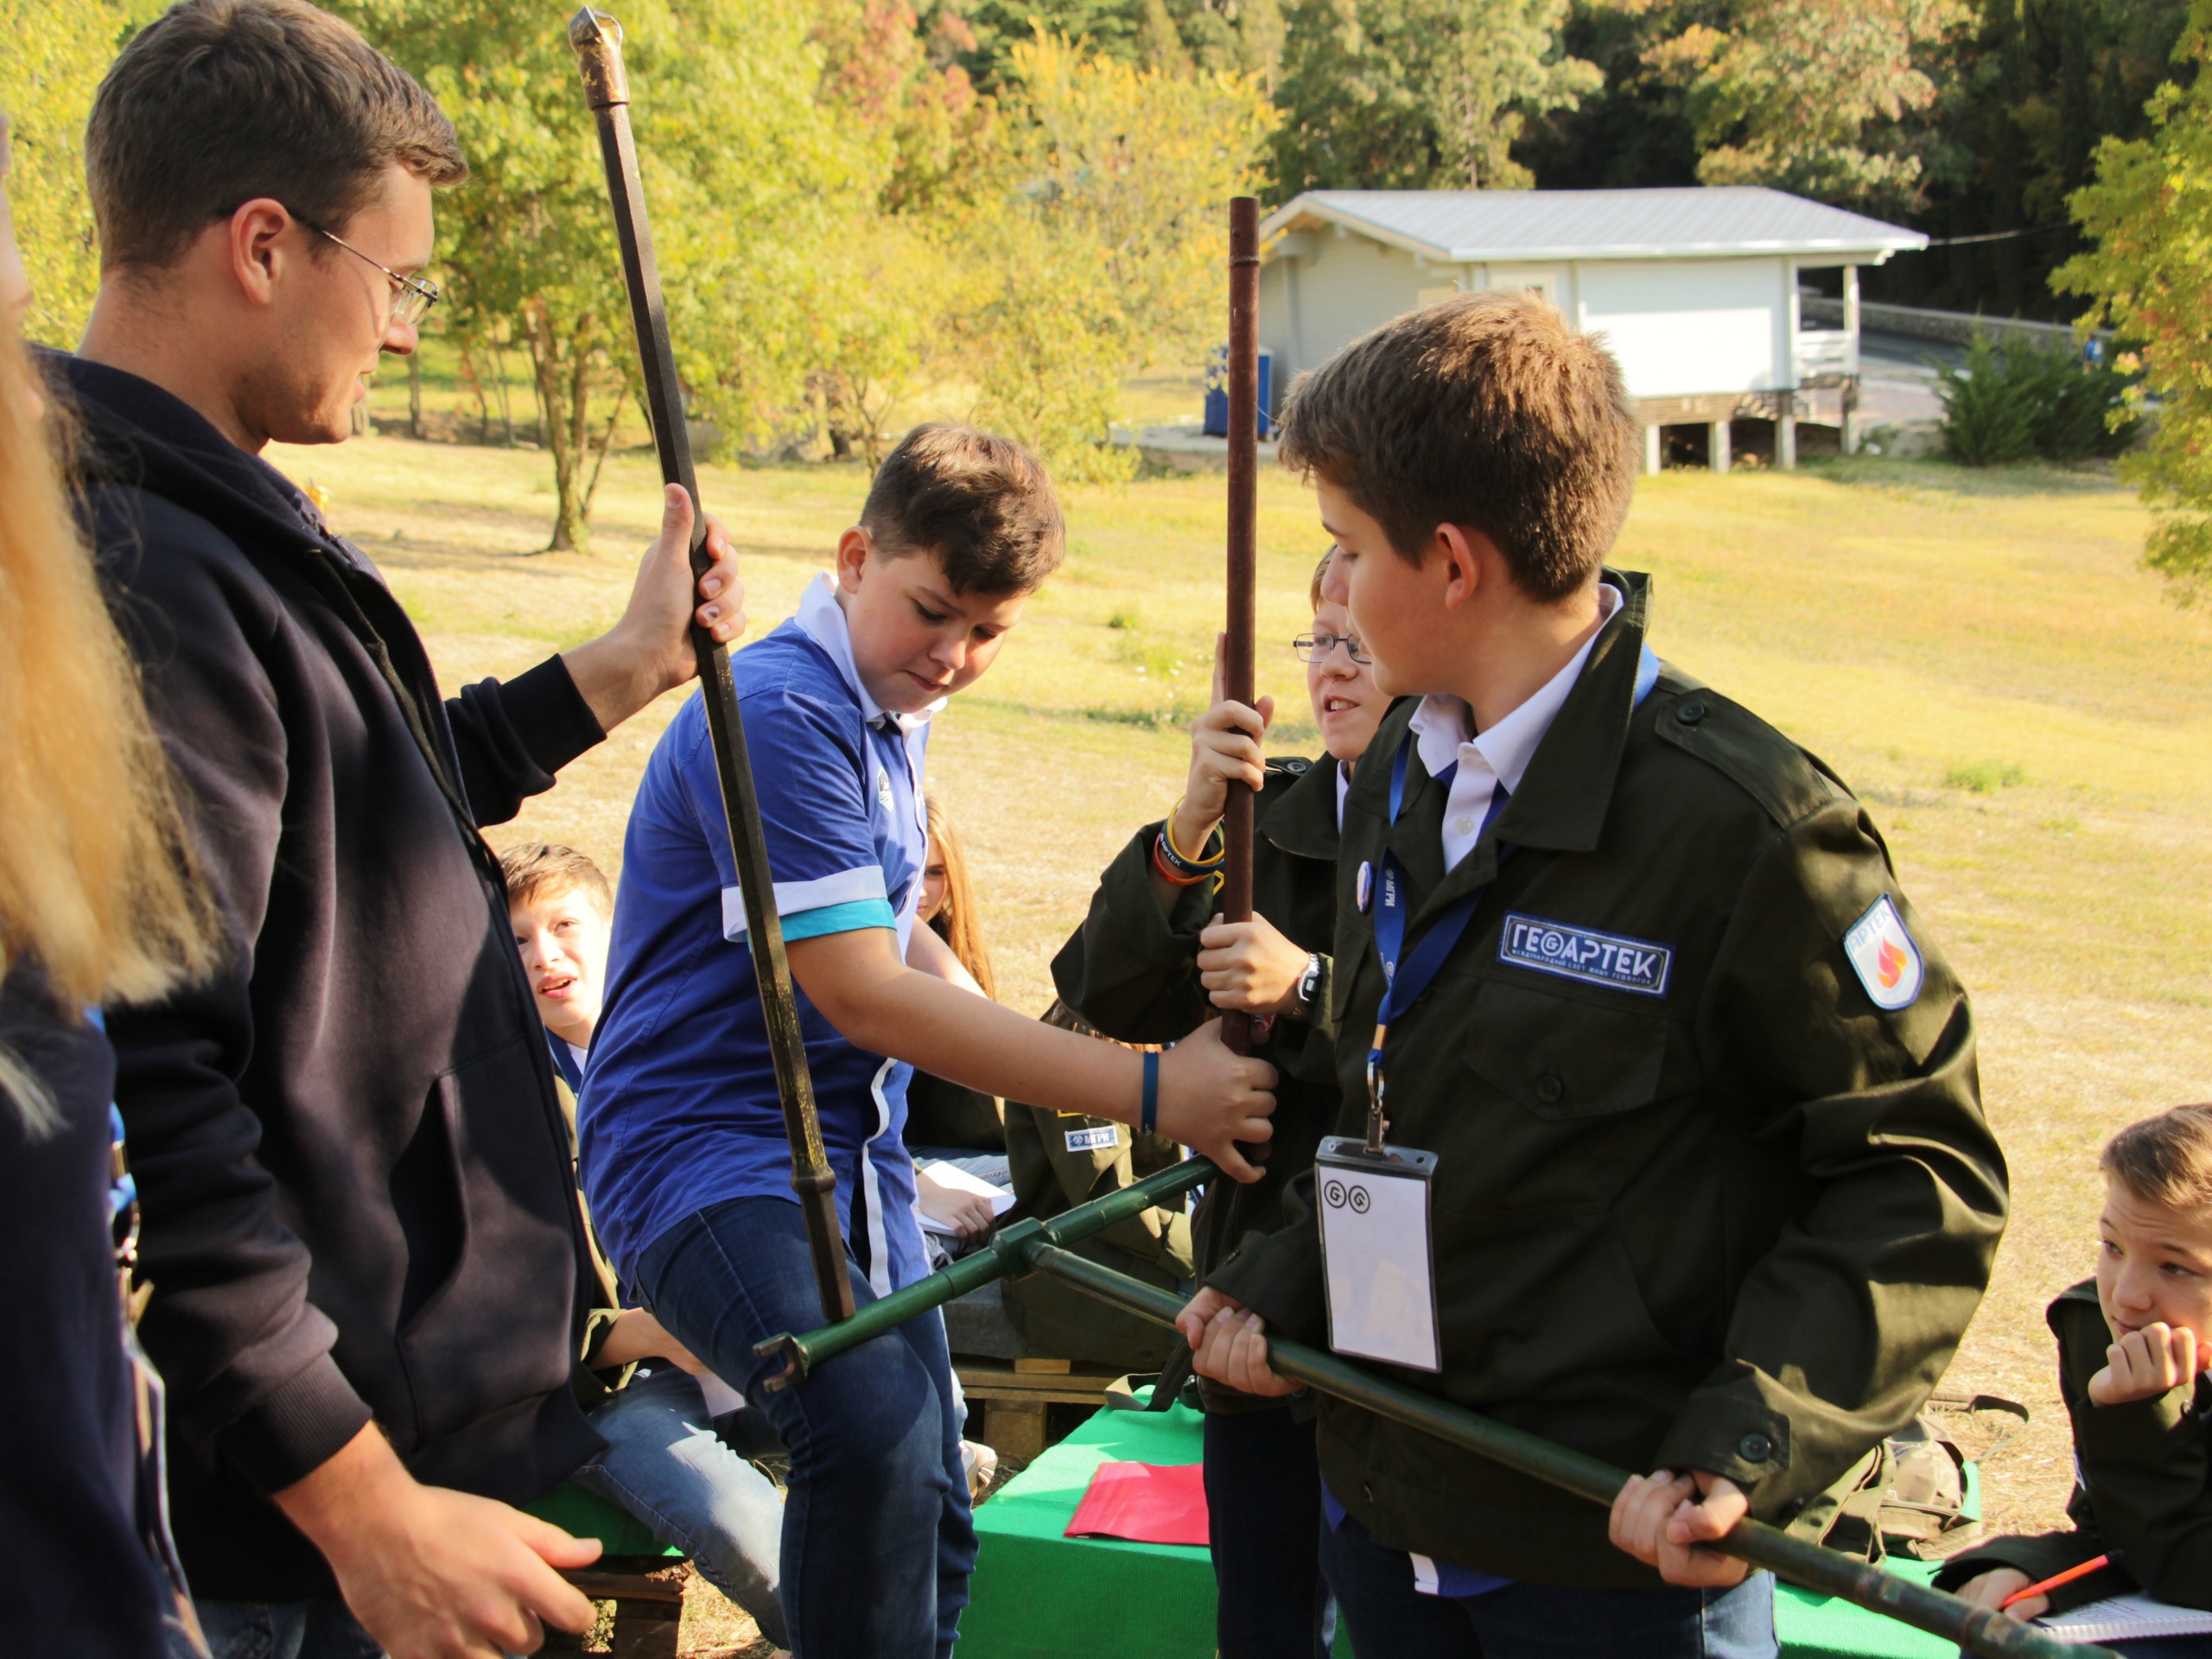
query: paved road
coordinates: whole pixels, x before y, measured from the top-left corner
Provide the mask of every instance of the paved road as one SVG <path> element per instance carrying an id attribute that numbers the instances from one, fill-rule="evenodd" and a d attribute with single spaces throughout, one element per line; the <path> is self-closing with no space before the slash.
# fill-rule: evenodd
<path id="1" fill-rule="evenodd" d="M 1860 339 L 1862 417 L 1871 423 L 1940 420 L 1942 410 L 1935 395 L 1936 377 L 1929 359 L 1960 365 L 1965 361 L 1965 349 L 1961 346 L 1863 329 Z"/>

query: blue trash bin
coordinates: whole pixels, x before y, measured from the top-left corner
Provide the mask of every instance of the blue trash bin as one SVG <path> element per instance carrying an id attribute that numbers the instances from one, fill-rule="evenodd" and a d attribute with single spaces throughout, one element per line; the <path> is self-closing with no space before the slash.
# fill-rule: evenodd
<path id="1" fill-rule="evenodd" d="M 1229 431 L 1229 402 L 1226 381 L 1228 348 L 1225 344 L 1211 352 L 1207 365 L 1203 433 L 1207 436 L 1227 437 Z M 1272 430 L 1272 353 L 1263 349 L 1258 354 L 1258 407 L 1257 435 L 1264 440 Z"/>

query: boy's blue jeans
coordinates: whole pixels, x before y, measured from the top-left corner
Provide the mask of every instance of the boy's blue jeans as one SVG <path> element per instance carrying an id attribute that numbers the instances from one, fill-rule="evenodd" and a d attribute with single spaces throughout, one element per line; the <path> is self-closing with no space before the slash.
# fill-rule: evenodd
<path id="1" fill-rule="evenodd" d="M 1376 1544 L 1358 1521 L 1349 1517 L 1333 1531 L 1322 1518 L 1320 1561 L 1349 1631 L 1356 1659 L 1774 1659 L 1779 1651 L 1774 1626 L 1774 1580 L 1757 1572 L 1732 1589 L 1592 1590 L 1515 1583 L 1476 1597 L 1425 1596 L 1415 1590 L 1409 1556 Z"/>
<path id="2" fill-rule="evenodd" d="M 702 1576 L 755 1619 L 762 1633 L 778 1648 L 788 1647 L 777 1590 L 784 1505 L 772 1483 L 716 1436 L 697 1380 L 669 1366 L 636 1378 L 590 1414 L 591 1425 L 608 1441 L 607 1449 L 570 1477 L 579 1485 L 642 1520 L 662 1541 L 683 1548 Z"/>
<path id="3" fill-rule="evenodd" d="M 960 1452 L 961 1429 L 943 1322 L 934 1312 L 837 1357 L 792 1389 L 766 1394 L 759 1382 L 775 1363 L 755 1356 L 754 1344 L 778 1334 L 810 1331 L 823 1323 L 801 1210 L 797 1204 L 772 1197 L 732 1199 L 692 1216 L 653 1242 L 636 1264 L 635 1287 L 664 1326 L 772 1419 L 791 1455 L 779 1586 L 791 1649 L 798 1659 L 941 1659 L 950 1653 L 977 1551 Z M 851 1285 L 860 1306 L 875 1300 L 856 1266 Z"/>
<path id="4" fill-rule="evenodd" d="M 383 1650 L 353 1617 L 341 1599 L 334 1594 L 326 1598 L 271 1603 L 197 1599 L 195 1605 L 213 1659 L 382 1659 Z M 187 1649 L 172 1640 L 171 1659 L 193 1659 Z"/>

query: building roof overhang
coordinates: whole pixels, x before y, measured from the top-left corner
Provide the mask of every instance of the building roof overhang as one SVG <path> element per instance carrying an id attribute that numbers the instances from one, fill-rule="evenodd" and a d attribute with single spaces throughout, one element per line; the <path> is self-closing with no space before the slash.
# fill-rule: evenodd
<path id="1" fill-rule="evenodd" d="M 1784 257 L 1824 264 L 1879 264 L 1893 253 L 1927 247 L 1925 234 L 1788 194 L 1758 187 L 1694 187 L 1592 191 L 1319 191 L 1304 193 L 1268 216 L 1261 226 L 1268 258 L 1299 250 L 1283 239 L 1303 231 L 1357 234 L 1440 264 Z"/>

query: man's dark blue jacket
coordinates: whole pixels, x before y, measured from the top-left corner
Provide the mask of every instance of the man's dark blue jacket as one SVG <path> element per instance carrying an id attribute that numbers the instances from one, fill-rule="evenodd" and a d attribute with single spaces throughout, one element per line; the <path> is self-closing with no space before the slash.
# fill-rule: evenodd
<path id="1" fill-rule="evenodd" d="M 599 1447 L 568 1387 L 590 1280 L 550 1061 L 509 928 L 498 868 L 476 826 L 503 822 L 603 734 L 560 659 L 442 700 L 419 637 L 378 573 L 278 475 L 167 391 L 114 368 L 54 358 L 84 434 L 79 459 L 92 535 L 117 615 L 141 663 L 156 724 L 176 767 L 229 944 L 229 967 L 213 982 L 111 1019 L 122 1107 L 143 1210 L 143 1275 L 155 1287 L 141 1335 L 170 1389 L 169 1468 L 175 1532 L 196 1595 L 260 1601 L 329 1593 L 323 1560 L 267 1498 L 316 1468 L 373 1417 L 418 1478 L 516 1503 L 556 1482 Z"/>

